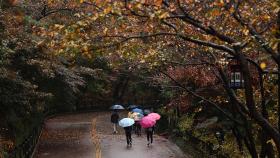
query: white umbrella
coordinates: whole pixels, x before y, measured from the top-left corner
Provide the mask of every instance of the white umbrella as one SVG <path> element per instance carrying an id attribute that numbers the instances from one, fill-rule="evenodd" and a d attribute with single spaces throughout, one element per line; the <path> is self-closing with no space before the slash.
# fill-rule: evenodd
<path id="1" fill-rule="evenodd" d="M 119 121 L 119 126 L 123 127 L 127 127 L 132 126 L 135 122 L 133 119 L 129 118 L 124 118 Z"/>

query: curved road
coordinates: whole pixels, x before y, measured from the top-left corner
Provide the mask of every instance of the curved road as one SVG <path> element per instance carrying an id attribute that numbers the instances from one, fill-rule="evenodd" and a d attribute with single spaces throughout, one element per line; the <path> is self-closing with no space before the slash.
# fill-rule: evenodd
<path id="1" fill-rule="evenodd" d="M 80 114 L 75 114 L 59 116 L 50 119 L 45 122 L 45 127 L 39 141 L 33 157 L 38 158 L 114 158 L 128 158 L 126 157 L 140 158 L 190 158 L 190 156 L 184 154 L 175 144 L 164 138 L 156 135 L 153 146 L 147 147 L 147 144 L 144 132 L 140 137 L 133 135 L 133 143 L 131 148 L 127 148 L 123 129 L 119 127 L 119 133 L 115 135 L 112 134 L 112 126 L 110 122 L 110 113 L 84 113 Z"/>

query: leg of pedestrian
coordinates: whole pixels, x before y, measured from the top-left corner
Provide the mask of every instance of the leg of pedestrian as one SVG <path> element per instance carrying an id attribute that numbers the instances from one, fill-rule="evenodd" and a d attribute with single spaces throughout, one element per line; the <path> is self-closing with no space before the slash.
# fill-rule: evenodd
<path id="1" fill-rule="evenodd" d="M 139 123 L 139 134 L 141 137 L 142 134 L 141 125 Z"/>
<path id="2" fill-rule="evenodd" d="M 153 143 L 153 132 L 150 132 L 150 136 L 151 144 Z"/>
<path id="3" fill-rule="evenodd" d="M 131 147 L 132 145 L 132 140 L 131 133 L 129 133 L 129 141 Z"/>
<path id="4" fill-rule="evenodd" d="M 130 140 L 129 133 L 126 132 L 126 133 L 127 146 L 131 145 L 130 144 Z"/>
<path id="5" fill-rule="evenodd" d="M 113 126 L 113 130 L 114 130 L 113 132 L 115 135 L 116 131 L 116 124 L 114 122 Z"/>
<path id="6" fill-rule="evenodd" d="M 137 135 L 140 136 L 141 136 L 141 128 L 140 124 L 137 124 Z"/>
<path id="7" fill-rule="evenodd" d="M 149 142 L 150 139 L 149 138 L 150 136 L 148 131 L 145 133 L 147 134 L 147 138 L 148 144 L 147 143 L 148 147 L 150 144 L 150 140 Z"/>

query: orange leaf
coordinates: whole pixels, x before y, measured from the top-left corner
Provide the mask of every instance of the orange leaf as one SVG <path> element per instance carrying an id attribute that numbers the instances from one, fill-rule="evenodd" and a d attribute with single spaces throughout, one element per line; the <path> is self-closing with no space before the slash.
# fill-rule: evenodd
<path id="1" fill-rule="evenodd" d="M 162 0 L 154 0 L 154 4 L 157 6 L 161 6 L 162 2 Z"/>

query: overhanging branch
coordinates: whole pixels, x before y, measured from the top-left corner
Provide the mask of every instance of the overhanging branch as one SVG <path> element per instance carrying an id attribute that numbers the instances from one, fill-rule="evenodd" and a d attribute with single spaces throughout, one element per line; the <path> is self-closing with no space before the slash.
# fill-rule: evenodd
<path id="1" fill-rule="evenodd" d="M 173 36 L 178 37 L 186 41 L 200 45 L 209 47 L 227 52 L 233 56 L 235 51 L 231 48 L 225 45 L 221 45 L 208 41 L 204 41 L 199 39 L 195 39 L 187 36 L 183 34 L 178 33 L 160 32 L 161 33 L 157 33 L 145 35 L 126 36 L 117 35 L 109 36 L 104 36 L 102 37 L 113 38 L 121 38 L 122 40 L 118 42 L 111 44 L 99 47 L 101 48 L 112 47 L 120 45 L 120 44 L 128 41 L 134 39 L 148 38 L 152 37 L 163 36 Z"/>
<path id="2" fill-rule="evenodd" d="M 241 25 L 249 30 L 250 36 L 251 34 L 254 38 L 267 53 L 271 55 L 274 61 L 278 63 L 280 62 L 276 53 L 269 45 L 266 41 L 261 35 L 261 34 L 257 32 L 257 31 L 250 23 L 245 21 L 242 17 L 239 11 L 239 7 L 241 2 L 239 0 L 235 5 L 235 12 L 232 14 L 235 20 L 241 24 Z"/>
<path id="3" fill-rule="evenodd" d="M 196 97 L 208 103 L 221 112 L 221 113 L 234 122 L 240 125 L 242 125 L 242 123 L 235 119 L 226 112 L 215 103 L 210 100 L 207 99 L 201 96 L 194 92 L 182 85 L 178 82 L 172 77 L 166 73 L 162 71 L 159 72 L 163 74 L 172 80 L 175 84 L 182 88 L 195 97 Z"/>

